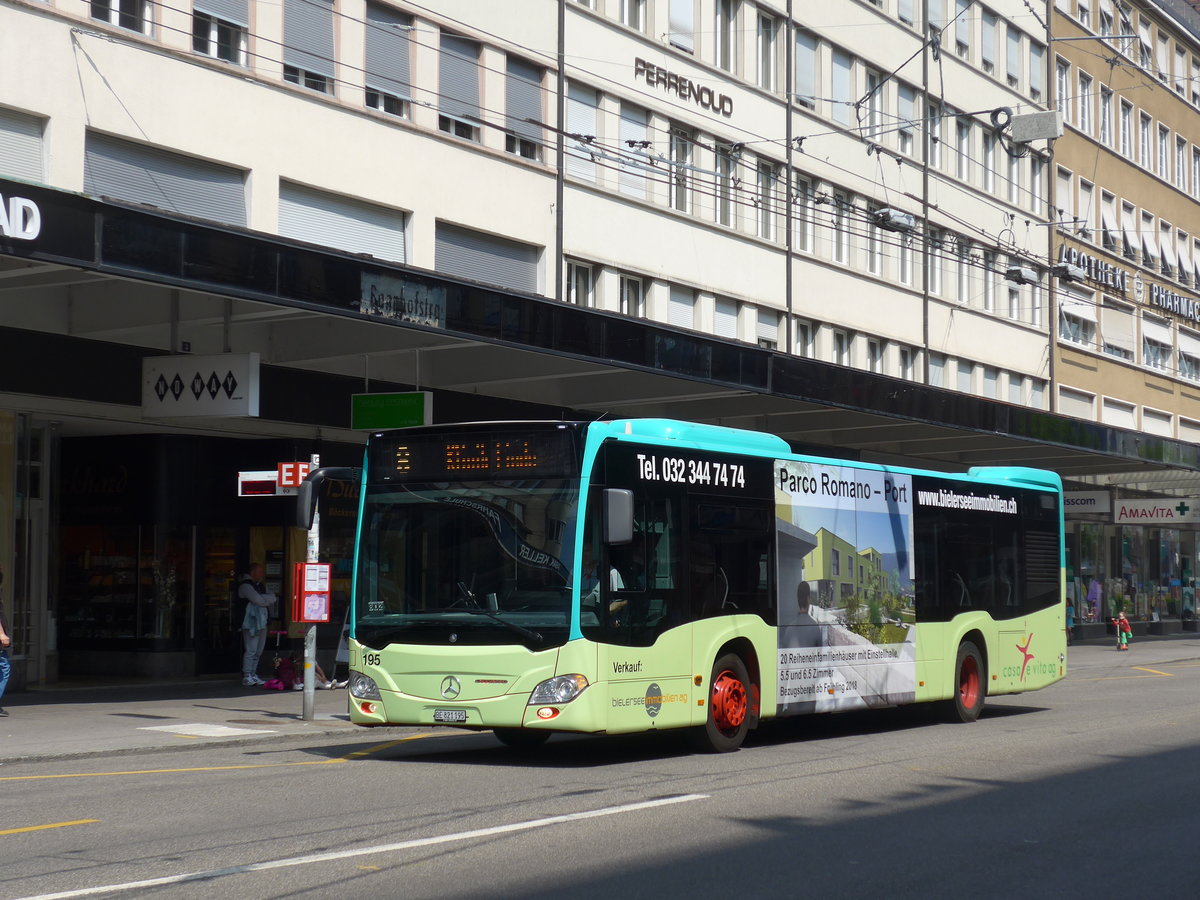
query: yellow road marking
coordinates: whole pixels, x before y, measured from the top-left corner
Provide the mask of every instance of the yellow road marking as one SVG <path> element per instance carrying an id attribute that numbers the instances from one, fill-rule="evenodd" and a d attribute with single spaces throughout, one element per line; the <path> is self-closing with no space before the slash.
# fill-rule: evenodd
<path id="1" fill-rule="evenodd" d="M 97 823 L 101 820 L 93 819 L 79 820 L 69 821 L 2 830 L 0 830 L 0 835 L 6 835 L 30 832 L 58 828 L 87 824 Z"/>
<path id="2" fill-rule="evenodd" d="M 86 773 L 68 773 L 47 775 L 15 776 L 0 777 L 0 782 L 7 782 L 139 775 L 160 774 L 179 774 L 276 768 L 282 767 L 321 766 L 347 762 L 393 746 L 431 736 L 430 734 L 422 733 L 371 747 L 364 750 L 352 752 L 341 757 L 325 760 L 198 767 L 153 769 Z"/>
<path id="3" fill-rule="evenodd" d="M 1135 666 L 1134 669 L 1141 671 L 1149 672 L 1158 675 L 1168 677 L 1174 677 L 1173 673 L 1168 673 L 1148 668 L 1147 667 Z"/>

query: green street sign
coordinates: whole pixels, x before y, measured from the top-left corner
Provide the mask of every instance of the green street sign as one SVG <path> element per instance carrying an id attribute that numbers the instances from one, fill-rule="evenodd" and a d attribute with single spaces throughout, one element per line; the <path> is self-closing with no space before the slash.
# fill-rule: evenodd
<path id="1" fill-rule="evenodd" d="M 430 392 L 356 394 L 351 397 L 351 428 L 358 430 L 383 430 L 432 424 L 432 396 Z"/>

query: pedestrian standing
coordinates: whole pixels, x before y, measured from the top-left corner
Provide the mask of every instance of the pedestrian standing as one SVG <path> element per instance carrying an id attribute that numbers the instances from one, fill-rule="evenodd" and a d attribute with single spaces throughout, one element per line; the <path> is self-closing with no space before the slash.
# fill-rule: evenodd
<path id="1" fill-rule="evenodd" d="M 1117 651 L 1127 651 L 1129 648 L 1129 640 L 1131 633 L 1131 627 L 1124 611 L 1121 610 L 1115 622 L 1117 633 Z"/>
<path id="2" fill-rule="evenodd" d="M 2 699 L 9 679 L 11 667 L 9 656 L 9 649 L 11 645 L 11 639 L 4 613 L 3 594 L 3 570 L 0 568 L 0 699 Z M 0 706 L 0 717 L 7 717 L 8 713 L 4 708 Z"/>
<path id="3" fill-rule="evenodd" d="M 1066 614 L 1066 642 L 1069 647 L 1073 641 L 1073 632 L 1075 625 L 1075 610 L 1072 599 L 1067 601 Z"/>
<path id="4" fill-rule="evenodd" d="M 277 602 L 276 594 L 268 592 L 263 580 L 264 568 L 263 563 L 253 563 L 239 585 L 238 596 L 245 603 L 241 626 L 244 648 L 242 670 L 244 686 L 262 685 L 264 681 L 258 676 L 257 671 L 267 638 L 268 610 Z"/>

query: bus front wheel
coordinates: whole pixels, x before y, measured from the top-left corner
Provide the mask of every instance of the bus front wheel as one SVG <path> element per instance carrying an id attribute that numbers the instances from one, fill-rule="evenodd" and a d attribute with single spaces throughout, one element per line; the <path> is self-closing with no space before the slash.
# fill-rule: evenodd
<path id="1" fill-rule="evenodd" d="M 751 683 L 745 663 L 738 655 L 730 653 L 716 659 L 711 674 L 706 725 L 695 728 L 692 733 L 693 741 L 698 749 L 707 752 L 729 752 L 739 749 L 744 742 L 750 723 L 753 699 L 756 695 L 755 686 Z"/>
<path id="2" fill-rule="evenodd" d="M 959 646 L 955 668 L 954 696 L 948 705 L 952 720 L 963 722 L 973 722 L 977 720 L 983 708 L 986 694 L 986 682 L 985 669 L 981 655 L 975 644 L 969 641 L 965 641 Z"/>
<path id="3" fill-rule="evenodd" d="M 505 745 L 513 749 L 526 750 L 534 749 L 544 744 L 548 739 L 550 735 L 549 731 L 518 728 L 494 728 L 493 732 L 497 739 Z"/>

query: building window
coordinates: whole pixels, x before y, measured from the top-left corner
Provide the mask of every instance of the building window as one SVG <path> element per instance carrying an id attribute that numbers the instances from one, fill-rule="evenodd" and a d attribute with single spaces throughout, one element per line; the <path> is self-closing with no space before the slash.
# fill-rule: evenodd
<path id="1" fill-rule="evenodd" d="M 542 69 L 520 59 L 509 58 L 506 67 L 507 82 L 506 89 L 506 151 L 535 161 L 541 158 L 543 133 L 539 123 L 543 120 L 542 99 Z"/>
<path id="2" fill-rule="evenodd" d="M 926 232 L 926 249 L 929 292 L 933 295 L 940 295 L 942 291 L 942 269 L 943 261 L 942 256 L 943 234 L 940 230 L 931 228 Z"/>
<path id="3" fill-rule="evenodd" d="M 941 127 L 944 111 L 936 102 L 929 102 L 926 112 L 926 132 L 928 140 L 928 160 L 931 168 L 940 169 L 942 165 L 941 140 Z"/>
<path id="4" fill-rule="evenodd" d="M 995 57 L 997 30 L 997 17 L 995 13 L 985 10 L 981 13 L 981 66 L 984 72 L 993 74 L 995 70 Z"/>
<path id="5" fill-rule="evenodd" d="M 1070 65 L 1064 60 L 1060 58 L 1056 60 L 1056 99 L 1057 107 L 1065 122 L 1071 122 L 1070 83 Z"/>
<path id="6" fill-rule="evenodd" d="M 1010 87 L 1019 88 L 1020 82 L 1022 55 L 1021 50 L 1021 33 L 1010 25 L 1006 32 L 1006 81 Z"/>
<path id="7" fill-rule="evenodd" d="M 1064 310 L 1060 311 L 1059 322 L 1059 337 L 1064 341 L 1089 347 L 1093 346 L 1095 341 L 1095 331 L 1096 327 L 1094 322 L 1079 315 Z"/>
<path id="8" fill-rule="evenodd" d="M 1132 126 L 1133 108 L 1131 103 L 1122 99 L 1120 103 L 1119 125 L 1120 151 L 1122 156 L 1127 159 L 1132 159 Z"/>
<path id="9" fill-rule="evenodd" d="M 1169 344 L 1147 337 L 1143 337 L 1143 364 L 1150 368 L 1161 370 L 1169 370 L 1171 361 L 1172 349 Z"/>
<path id="10" fill-rule="evenodd" d="M 960 180 L 969 182 L 971 178 L 971 119 L 959 116 L 956 120 L 956 175 Z"/>
<path id="11" fill-rule="evenodd" d="M 867 340 L 867 370 L 876 373 L 881 373 L 883 366 L 883 346 L 880 340 L 872 338 Z"/>
<path id="12" fill-rule="evenodd" d="M 867 270 L 870 274 L 878 276 L 882 273 L 880 228 L 872 220 L 867 226 Z"/>
<path id="13" fill-rule="evenodd" d="M 641 278 L 629 275 L 622 275 L 620 283 L 620 313 L 633 318 L 645 318 L 645 284 Z"/>
<path id="14" fill-rule="evenodd" d="M 694 0 L 669 0 L 669 42 L 672 46 L 689 53 L 694 53 L 695 32 L 694 23 Z"/>
<path id="15" fill-rule="evenodd" d="M 793 219 L 795 226 L 794 238 L 796 249 L 803 252 L 813 252 L 813 194 L 810 182 L 803 178 L 796 177 L 794 182 L 793 209 Z"/>
<path id="16" fill-rule="evenodd" d="M 1160 124 L 1158 130 L 1158 143 L 1157 147 L 1158 151 L 1157 174 L 1165 180 L 1170 180 L 1170 130 L 1165 126 Z"/>
<path id="17" fill-rule="evenodd" d="M 644 31 L 646 26 L 646 0 L 621 0 L 620 15 L 621 23 L 638 31 Z"/>
<path id="18" fill-rule="evenodd" d="M 1040 101 L 1043 95 L 1045 80 L 1045 48 L 1041 45 L 1031 41 L 1029 52 L 1029 97 L 1035 101 Z"/>
<path id="19" fill-rule="evenodd" d="M 247 26 L 245 22 L 236 23 L 202 11 L 198 3 L 193 16 L 193 48 L 194 52 L 244 67 L 247 62 Z M 230 8 L 237 8 L 239 4 L 233 3 Z"/>
<path id="20" fill-rule="evenodd" d="M 758 165 L 758 193 L 756 199 L 758 207 L 758 220 L 759 236 L 766 240 L 775 240 L 775 223 L 777 202 L 778 170 L 776 166 L 769 162 L 760 161 Z"/>
<path id="21" fill-rule="evenodd" d="M 1086 134 L 1091 135 L 1093 130 L 1092 113 L 1092 90 L 1093 78 L 1080 71 L 1078 85 L 1078 128 Z"/>
<path id="22" fill-rule="evenodd" d="M 865 75 L 866 83 L 866 133 L 872 139 L 878 139 L 881 133 L 881 126 L 883 95 L 881 77 L 878 72 L 868 70 Z"/>
<path id="23" fill-rule="evenodd" d="M 963 304 L 967 304 L 971 298 L 971 244 L 959 236 L 957 243 L 957 273 L 958 301 Z"/>
<path id="24" fill-rule="evenodd" d="M 670 130 L 670 156 L 672 165 L 671 184 L 671 204 L 675 209 L 685 212 L 691 211 L 689 183 L 692 162 L 692 150 L 695 140 L 690 132 L 678 126 L 672 126 Z"/>
<path id="25" fill-rule="evenodd" d="M 993 312 L 995 308 L 995 290 L 997 275 L 997 256 L 995 252 L 989 250 L 983 252 L 983 261 L 981 277 L 983 278 L 983 309 L 988 312 Z"/>
<path id="26" fill-rule="evenodd" d="M 832 96 L 832 117 L 835 122 L 848 126 L 850 122 L 851 107 L 857 100 L 853 95 L 853 61 L 849 54 L 840 50 L 833 51 L 831 92 Z"/>
<path id="27" fill-rule="evenodd" d="M 148 35 L 152 33 L 153 24 L 150 0 L 91 0 L 91 17 L 109 24 Z"/>
<path id="28" fill-rule="evenodd" d="M 1112 112 L 1113 91 L 1109 88 L 1102 85 L 1099 92 L 1099 140 L 1105 147 L 1113 147 Z"/>
<path id="29" fill-rule="evenodd" d="M 913 246 L 911 234 L 903 233 L 899 235 L 899 280 L 901 284 L 911 285 L 913 274 Z"/>
<path id="30" fill-rule="evenodd" d="M 912 156 L 914 147 L 914 132 L 917 124 L 916 93 L 914 89 L 906 85 L 900 85 L 898 91 L 898 109 L 899 115 L 898 132 L 899 152 Z"/>
<path id="31" fill-rule="evenodd" d="M 1182 351 L 1179 352 L 1179 374 L 1181 378 L 1194 381 L 1200 381 L 1200 356 L 1193 355 Z"/>
<path id="32" fill-rule="evenodd" d="M 737 72 L 737 55 L 739 40 L 738 28 L 739 0 L 715 0 L 715 62 L 721 68 L 730 72 Z"/>
<path id="33" fill-rule="evenodd" d="M 408 116 L 411 94 L 409 55 L 412 20 L 383 5 L 368 2 L 366 10 L 365 49 L 365 105 L 395 116 Z"/>
<path id="34" fill-rule="evenodd" d="M 735 160 L 731 146 L 718 144 L 715 151 L 716 159 L 715 184 L 715 215 L 717 223 L 727 226 L 733 226 L 733 199 L 732 195 L 735 170 Z"/>
<path id="35" fill-rule="evenodd" d="M 914 352 L 911 347 L 904 346 L 899 348 L 899 373 L 901 378 L 910 381 L 914 380 L 915 371 Z"/>
<path id="36" fill-rule="evenodd" d="M 813 328 L 812 323 L 804 320 L 796 320 L 795 325 L 795 347 L 794 351 L 797 356 L 808 358 L 812 358 L 813 344 Z"/>
<path id="37" fill-rule="evenodd" d="M 795 98 L 798 103 L 809 108 L 814 108 L 818 94 L 817 72 L 818 74 L 817 57 L 818 43 L 816 37 L 803 31 L 797 31 L 795 39 Z"/>
<path id="38" fill-rule="evenodd" d="M 1153 164 L 1152 139 L 1152 117 L 1147 113 L 1141 111 L 1139 119 L 1139 162 L 1145 169 L 1150 169 Z"/>
<path id="39" fill-rule="evenodd" d="M 778 20 L 773 17 L 759 12 L 757 19 L 757 37 L 758 59 L 757 73 L 759 86 L 768 91 L 773 91 L 776 87 L 777 56 L 776 51 L 776 40 L 779 28 Z"/>
<path id="40" fill-rule="evenodd" d="M 844 263 L 849 261 L 849 235 L 847 218 L 849 203 L 847 198 L 841 194 L 835 194 L 833 200 L 833 209 L 832 213 L 834 230 L 833 241 L 833 254 L 835 262 Z"/>
<path id="41" fill-rule="evenodd" d="M 928 357 L 929 369 L 929 385 L 937 387 L 944 387 L 945 381 L 945 374 L 946 358 L 944 354 L 931 352 Z"/>
<path id="42" fill-rule="evenodd" d="M 443 33 L 440 38 L 439 75 L 439 130 L 463 139 L 478 142 L 480 138 L 479 82 L 480 78 L 479 56 L 480 50 L 479 44 L 454 35 Z"/>
<path id="43" fill-rule="evenodd" d="M 955 0 L 955 43 L 956 54 L 961 58 L 969 58 L 970 52 L 971 26 L 972 22 L 969 12 L 973 0 Z"/>
<path id="44" fill-rule="evenodd" d="M 1188 192 L 1187 142 L 1185 138 L 1177 135 L 1175 143 L 1175 185 L 1183 191 Z"/>
<path id="45" fill-rule="evenodd" d="M 985 191 L 994 192 L 995 188 L 996 162 L 996 149 L 997 141 L 994 131 L 985 131 L 983 138 L 983 186 Z"/>
<path id="46" fill-rule="evenodd" d="M 594 307 L 593 278 L 593 271 L 590 265 L 574 261 L 568 261 L 567 270 L 566 301 L 581 307 Z"/>
<path id="47" fill-rule="evenodd" d="M 852 365 L 851 343 L 849 334 L 842 330 L 836 329 L 832 331 L 833 347 L 833 362 L 844 367 L 848 367 Z"/>
<path id="48" fill-rule="evenodd" d="M 283 74 L 286 81 L 320 93 L 334 94 L 333 0 L 284 0 L 283 10 L 284 20 Z"/>
<path id="49" fill-rule="evenodd" d="M 956 386 L 959 391 L 965 393 L 971 393 L 973 389 L 974 364 L 968 361 L 959 360 L 957 364 L 957 377 Z"/>
<path id="50" fill-rule="evenodd" d="M 646 153 L 650 145 L 648 130 L 648 114 L 646 110 L 623 102 L 620 111 L 619 124 L 620 156 L 619 189 L 622 194 L 644 200 L 647 192 L 647 179 L 645 173 L 648 164 Z"/>

